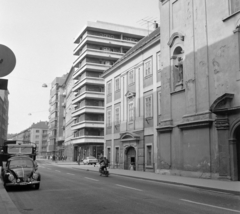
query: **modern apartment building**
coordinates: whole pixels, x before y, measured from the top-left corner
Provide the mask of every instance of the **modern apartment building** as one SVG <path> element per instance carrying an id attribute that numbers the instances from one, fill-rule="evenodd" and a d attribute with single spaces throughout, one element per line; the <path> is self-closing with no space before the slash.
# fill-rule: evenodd
<path id="1" fill-rule="evenodd" d="M 74 94 L 72 102 L 74 108 L 72 111 L 72 116 L 74 119 L 72 127 L 74 134 L 72 141 L 71 141 L 74 147 L 74 155 L 73 159 L 76 160 L 77 155 L 80 154 L 82 159 L 83 158 L 90 155 L 98 158 L 100 154 L 103 154 L 104 136 L 104 90 L 104 80 L 100 77 L 102 73 L 110 67 L 141 39 L 148 34 L 147 30 L 132 27 L 97 21 L 98 22 L 87 22 L 87 24 L 76 38 L 74 42 L 76 46 L 73 53 L 77 57 L 73 64 L 74 71 L 72 77 L 75 82 L 72 90 Z"/>
<path id="2" fill-rule="evenodd" d="M 11 140 L 15 140 L 20 141 L 25 144 L 34 144 L 37 146 L 37 150 L 39 155 L 46 155 L 46 151 L 48 134 L 48 122 L 46 121 L 41 121 L 37 123 L 34 123 L 28 128 L 15 135 Z"/>
<path id="3" fill-rule="evenodd" d="M 111 167 L 129 170 L 132 165 L 134 170 L 141 171 L 155 171 L 155 165 L 157 161 L 157 124 L 158 118 L 161 113 L 159 106 L 161 94 L 160 53 L 160 28 L 156 28 L 153 32 L 141 40 L 110 68 L 104 72 L 102 76 L 105 80 L 106 89 L 105 98 L 105 149 L 107 158 L 111 161 Z"/>
<path id="4" fill-rule="evenodd" d="M 8 111 L 9 107 L 8 94 L 9 94 L 8 90 L 0 90 L 0 146 L 2 146 L 4 142 L 7 138 L 8 128 Z"/>
<path id="5" fill-rule="evenodd" d="M 159 118 L 158 135 L 158 164 L 157 169 L 160 173 L 185 176 L 236 180 L 240 181 L 240 63 L 240 0 L 213 0 L 209 1 L 171 0 L 159 0 L 161 24 L 161 61 L 162 67 L 161 110 L 161 118 Z"/>
<path id="6" fill-rule="evenodd" d="M 56 77 L 52 83 L 51 84 L 50 96 L 49 105 L 50 103 L 49 112 L 49 127 L 48 140 L 47 153 L 48 157 L 53 155 L 58 156 L 62 156 L 63 154 L 62 155 L 64 148 L 63 149 L 64 136 L 63 125 L 64 121 L 63 114 L 64 108 L 62 105 L 63 101 L 64 103 L 63 85 L 67 76 L 67 74 L 66 74 L 61 77 Z"/>

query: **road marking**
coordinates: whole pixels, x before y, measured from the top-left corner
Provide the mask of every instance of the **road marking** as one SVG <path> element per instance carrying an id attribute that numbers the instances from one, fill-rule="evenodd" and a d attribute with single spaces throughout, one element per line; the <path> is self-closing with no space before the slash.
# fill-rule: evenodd
<path id="1" fill-rule="evenodd" d="M 98 180 L 86 177 L 84 178 L 95 181 L 100 181 Z"/>
<path id="2" fill-rule="evenodd" d="M 121 185 L 117 184 L 116 185 L 120 187 L 136 190 L 139 191 L 144 191 L 139 189 L 134 188 Z"/>
<path id="3" fill-rule="evenodd" d="M 203 189 L 199 189 L 199 191 L 207 192 L 221 194 L 230 195 L 234 196 L 234 194 L 223 192 L 219 191 L 207 190 Z"/>
<path id="4" fill-rule="evenodd" d="M 186 202 L 187 202 L 201 205 L 211 207 L 220 209 L 234 212 L 240 213 L 240 211 L 226 208 L 222 207 L 220 207 L 212 205 L 201 203 L 188 200 L 183 199 L 179 199 Z"/>
<path id="5" fill-rule="evenodd" d="M 70 173 L 66 173 L 70 175 L 76 175 L 71 173 Z"/>
<path id="6" fill-rule="evenodd" d="M 56 170 L 54 171 L 59 172 L 60 172 L 62 171 Z"/>

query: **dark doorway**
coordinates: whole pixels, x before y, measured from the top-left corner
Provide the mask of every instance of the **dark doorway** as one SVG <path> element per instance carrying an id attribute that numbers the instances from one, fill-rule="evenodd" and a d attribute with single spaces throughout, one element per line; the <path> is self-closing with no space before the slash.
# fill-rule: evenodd
<path id="1" fill-rule="evenodd" d="M 136 168 L 136 152 L 135 148 L 131 147 L 130 147 L 126 149 L 125 167 L 123 168 L 128 169 L 132 168 L 131 167 L 130 165 L 134 165 L 133 166 L 134 171 Z"/>
<path id="2" fill-rule="evenodd" d="M 240 126 L 238 126 L 235 131 L 236 143 L 236 152 L 237 158 L 236 156 L 237 160 L 237 167 L 238 175 L 237 173 L 238 179 L 236 180 L 240 181 Z"/>

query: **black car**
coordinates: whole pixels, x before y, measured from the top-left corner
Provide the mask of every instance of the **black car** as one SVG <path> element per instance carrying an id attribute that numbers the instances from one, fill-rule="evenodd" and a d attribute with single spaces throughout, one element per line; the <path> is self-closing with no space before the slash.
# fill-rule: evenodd
<path id="1" fill-rule="evenodd" d="M 37 168 L 37 165 L 34 160 L 27 156 L 21 155 L 17 155 L 12 157 L 7 160 L 6 164 L 3 164 L 3 166 L 1 172 L 1 176 L 6 190 L 8 190 L 10 186 L 31 186 L 35 188 L 35 189 L 39 189 L 40 185 L 41 176 L 40 173 L 36 172 Z"/>

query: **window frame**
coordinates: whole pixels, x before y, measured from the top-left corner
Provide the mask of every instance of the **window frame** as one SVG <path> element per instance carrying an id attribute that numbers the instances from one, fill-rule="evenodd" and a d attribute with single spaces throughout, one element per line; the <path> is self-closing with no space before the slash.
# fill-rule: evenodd
<path id="1" fill-rule="evenodd" d="M 115 148 L 115 162 L 118 166 L 120 162 L 120 147 L 118 146 L 116 147 Z"/>
<path id="2" fill-rule="evenodd" d="M 111 109 L 107 109 L 107 113 L 106 124 L 107 127 L 111 127 Z"/>
<path id="3" fill-rule="evenodd" d="M 161 91 L 158 91 L 157 96 L 159 97 L 157 97 L 158 111 L 158 115 L 161 115 Z"/>
<path id="4" fill-rule="evenodd" d="M 144 77 L 146 78 L 152 75 L 152 59 L 150 58 L 144 61 Z"/>
<path id="5" fill-rule="evenodd" d="M 119 90 L 121 89 L 120 82 L 120 77 L 116 77 L 115 80 L 115 92 L 121 91 Z M 117 83 L 118 80 L 118 85 Z"/>
<path id="6" fill-rule="evenodd" d="M 232 7 L 233 9 L 232 4 L 233 6 L 232 1 L 234 0 L 228 0 L 228 4 L 229 14 L 230 16 L 240 12 L 240 6 L 239 4 L 239 9 L 233 12 L 232 11 Z"/>
<path id="7" fill-rule="evenodd" d="M 146 154 L 145 155 L 146 159 L 145 163 L 146 167 L 153 167 L 153 147 L 152 143 L 149 143 L 148 145 L 147 143 L 145 148 Z M 149 146 L 151 148 L 150 150 L 150 154 L 151 154 L 149 157 L 149 149 L 148 151 Z"/>
<path id="8" fill-rule="evenodd" d="M 109 81 L 107 84 L 107 95 L 111 95 L 112 93 L 111 89 L 112 87 L 112 81 Z"/>
<path id="9" fill-rule="evenodd" d="M 135 80 L 134 69 L 131 69 L 128 73 L 128 85 L 134 84 L 135 82 Z"/>
<path id="10" fill-rule="evenodd" d="M 152 95 L 149 95 L 144 98 L 145 102 L 144 104 L 145 108 L 145 118 L 152 118 L 153 116 L 153 99 Z M 146 105 L 149 103 L 147 103 L 147 99 L 149 99 L 150 97 L 150 102 L 151 106 L 150 107 Z M 150 114 L 149 111 L 148 110 L 150 110 Z"/>
<path id="11" fill-rule="evenodd" d="M 134 120 L 134 102 L 132 101 L 131 100 L 128 104 L 128 120 L 129 122 L 133 122 Z M 130 110 L 130 106 L 132 106 L 131 108 Z"/>
<path id="12" fill-rule="evenodd" d="M 115 115 L 114 113 L 115 119 L 115 125 L 119 125 L 120 123 L 120 107 L 118 106 L 119 107 L 115 107 Z M 117 112 L 117 108 L 118 110 L 118 121 L 117 119 L 117 115 L 116 117 L 117 113 L 116 115 Z"/>

